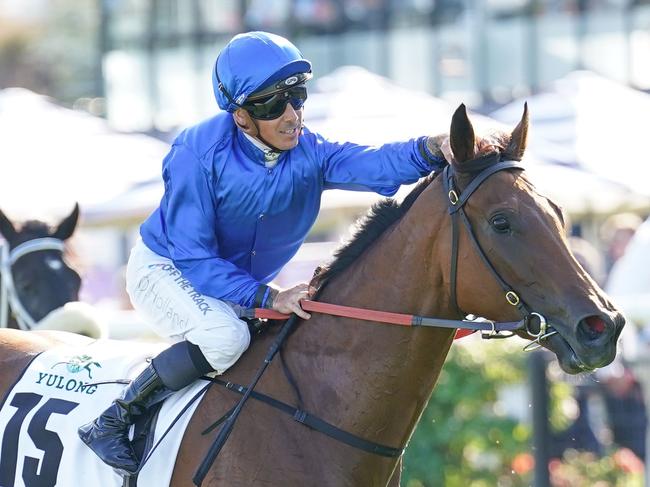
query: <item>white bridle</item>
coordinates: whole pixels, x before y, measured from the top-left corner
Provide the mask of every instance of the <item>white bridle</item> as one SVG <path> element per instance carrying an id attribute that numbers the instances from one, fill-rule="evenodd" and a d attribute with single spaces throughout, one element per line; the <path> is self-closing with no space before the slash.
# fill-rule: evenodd
<path id="1" fill-rule="evenodd" d="M 0 266 L 1 278 L 0 301 L 0 328 L 4 328 L 8 327 L 9 309 L 10 308 L 21 330 L 30 330 L 36 325 L 35 321 L 23 305 L 16 291 L 13 278 L 12 267 L 17 260 L 27 254 L 38 251 L 49 250 L 56 250 L 62 252 L 65 250 L 65 245 L 62 240 L 50 237 L 44 237 L 27 241 L 10 250 L 8 242 L 4 241 L 0 242 Z"/>

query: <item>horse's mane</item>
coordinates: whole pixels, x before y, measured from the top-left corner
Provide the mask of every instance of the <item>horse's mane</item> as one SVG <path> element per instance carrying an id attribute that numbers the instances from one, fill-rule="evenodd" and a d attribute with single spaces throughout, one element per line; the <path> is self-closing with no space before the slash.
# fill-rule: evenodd
<path id="1" fill-rule="evenodd" d="M 418 197 L 441 172 L 436 172 L 429 175 L 419 182 L 400 204 L 392 198 L 387 198 L 373 205 L 364 217 L 357 222 L 355 231 L 351 239 L 336 250 L 332 261 L 328 264 L 319 268 L 316 275 L 317 286 L 322 288 L 326 282 L 346 269 L 374 242 L 394 223 L 398 221 L 410 208 Z"/>

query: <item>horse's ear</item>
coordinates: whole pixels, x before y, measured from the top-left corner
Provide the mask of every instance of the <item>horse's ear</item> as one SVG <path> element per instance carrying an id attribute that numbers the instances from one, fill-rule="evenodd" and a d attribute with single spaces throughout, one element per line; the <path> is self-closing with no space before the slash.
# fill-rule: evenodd
<path id="1" fill-rule="evenodd" d="M 13 224 L 0 209 L 0 233 L 8 242 L 12 242 L 15 238 L 17 234 L 16 230 Z"/>
<path id="2" fill-rule="evenodd" d="M 65 240 L 69 238 L 73 233 L 76 227 L 78 221 L 79 213 L 79 206 L 76 202 L 75 205 L 70 215 L 63 219 L 51 236 L 57 238 L 61 240 Z"/>
<path id="3" fill-rule="evenodd" d="M 450 130 L 450 144 L 455 158 L 457 162 L 462 162 L 473 159 L 475 154 L 475 135 L 473 127 L 468 117 L 465 105 L 461 104 L 454 113 L 452 118 Z"/>
<path id="4" fill-rule="evenodd" d="M 520 121 L 511 134 L 511 139 L 505 151 L 505 153 L 511 158 L 518 161 L 522 159 L 527 146 L 528 131 L 529 125 L 529 118 L 527 102 L 524 105 L 524 111 Z"/>

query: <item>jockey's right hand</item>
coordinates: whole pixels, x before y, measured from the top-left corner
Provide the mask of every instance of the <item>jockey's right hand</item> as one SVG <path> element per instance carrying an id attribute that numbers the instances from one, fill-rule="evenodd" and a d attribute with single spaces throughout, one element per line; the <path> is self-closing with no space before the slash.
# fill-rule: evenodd
<path id="1" fill-rule="evenodd" d="M 290 288 L 279 292 L 274 296 L 272 304 L 272 309 L 281 313 L 286 314 L 294 313 L 304 319 L 308 319 L 312 316 L 300 307 L 300 301 L 311 297 L 315 294 L 315 289 L 306 283 L 302 283 Z"/>

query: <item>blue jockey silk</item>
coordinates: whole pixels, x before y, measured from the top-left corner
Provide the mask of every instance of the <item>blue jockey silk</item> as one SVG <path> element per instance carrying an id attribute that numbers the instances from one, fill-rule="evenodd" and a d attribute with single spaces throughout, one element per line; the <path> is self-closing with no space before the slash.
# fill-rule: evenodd
<path id="1" fill-rule="evenodd" d="M 442 166 L 445 162 L 427 155 L 434 163 L 430 164 L 421 153 L 425 137 L 374 147 L 331 142 L 305 128 L 295 149 L 281 153 L 275 167 L 265 167 L 265 153 L 252 144 L 235 125 L 231 113 L 222 113 L 184 131 L 177 137 L 163 163 L 164 194 L 159 206 L 141 227 L 140 232 L 145 244 L 156 253 L 172 260 L 197 291 L 210 296 L 250 307 L 260 285 L 270 282 L 297 251 L 317 217 L 322 191 L 329 189 L 372 191 L 391 197 L 402 184 L 415 182 L 421 177 Z"/>

